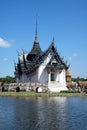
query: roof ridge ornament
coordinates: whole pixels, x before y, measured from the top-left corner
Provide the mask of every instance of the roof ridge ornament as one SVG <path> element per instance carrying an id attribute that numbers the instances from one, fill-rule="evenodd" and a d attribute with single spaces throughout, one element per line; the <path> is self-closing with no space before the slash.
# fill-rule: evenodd
<path id="1" fill-rule="evenodd" d="M 18 56 L 20 56 L 20 54 L 18 50 L 17 51 Z"/>
<path id="2" fill-rule="evenodd" d="M 23 54 L 24 56 L 25 52 L 24 49 L 22 47 Z"/>

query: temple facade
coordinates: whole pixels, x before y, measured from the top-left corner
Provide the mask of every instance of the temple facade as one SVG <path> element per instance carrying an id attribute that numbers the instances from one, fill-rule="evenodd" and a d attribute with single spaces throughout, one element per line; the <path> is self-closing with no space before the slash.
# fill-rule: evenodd
<path id="1" fill-rule="evenodd" d="M 46 51 L 42 51 L 40 47 L 40 45 L 38 39 L 37 32 L 37 28 L 36 30 L 35 39 L 33 45 L 33 46 L 30 52 L 28 53 L 27 53 L 23 51 L 23 54 L 18 54 L 18 63 L 15 64 L 15 73 L 14 73 L 16 78 L 16 82 L 37 82 L 41 83 L 41 84 L 46 86 L 53 92 L 57 92 L 63 90 L 67 90 L 66 85 L 66 71 L 67 71 L 69 67 L 63 60 L 63 58 L 61 58 L 54 44 L 54 39 Z"/>

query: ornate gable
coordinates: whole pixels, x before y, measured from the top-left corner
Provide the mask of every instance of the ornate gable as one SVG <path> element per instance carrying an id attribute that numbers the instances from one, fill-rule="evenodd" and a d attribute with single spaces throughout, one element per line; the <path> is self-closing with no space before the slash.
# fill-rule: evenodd
<path id="1" fill-rule="evenodd" d="M 50 61 L 47 66 L 51 66 L 49 67 L 54 66 L 55 68 L 55 66 L 59 68 L 64 69 L 62 68 L 68 69 L 69 66 L 65 63 L 58 53 L 57 50 L 54 45 L 54 42 L 52 42 L 52 43 L 49 47 L 44 54 L 44 57 L 47 56 L 50 58 Z"/>

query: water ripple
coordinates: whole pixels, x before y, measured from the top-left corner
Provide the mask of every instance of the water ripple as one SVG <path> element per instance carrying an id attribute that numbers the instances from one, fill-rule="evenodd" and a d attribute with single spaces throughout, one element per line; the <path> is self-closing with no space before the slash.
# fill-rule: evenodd
<path id="1" fill-rule="evenodd" d="M 40 130 L 87 130 L 87 125 L 86 121 L 87 117 L 87 97 L 60 97 L 42 98 L 40 97 L 36 98 L 20 98 L 4 97 L 0 97 L 0 130 Z"/>

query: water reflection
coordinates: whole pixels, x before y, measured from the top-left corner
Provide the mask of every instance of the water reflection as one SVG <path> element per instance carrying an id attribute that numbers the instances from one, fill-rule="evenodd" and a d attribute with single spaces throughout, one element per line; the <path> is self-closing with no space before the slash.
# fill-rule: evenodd
<path id="1" fill-rule="evenodd" d="M 82 129 L 86 130 L 87 129 L 87 125 L 86 121 L 87 117 L 87 98 L 85 97 L 60 97 L 42 98 L 41 97 L 35 98 L 20 98 L 0 97 L 0 130 L 40 130 L 84 130 Z"/>
<path id="2" fill-rule="evenodd" d="M 62 122 L 60 121 L 64 122 L 65 119 L 66 121 L 66 104 L 67 98 L 65 97 L 53 97 L 55 98 L 51 98 L 44 100 L 41 98 L 39 98 L 37 104 L 39 119 L 39 121 L 36 127 L 38 128 L 39 127 L 41 129 L 46 129 L 50 130 L 52 129 L 56 130 L 56 129 L 61 127 L 61 124 L 59 127 L 59 122 Z"/>

